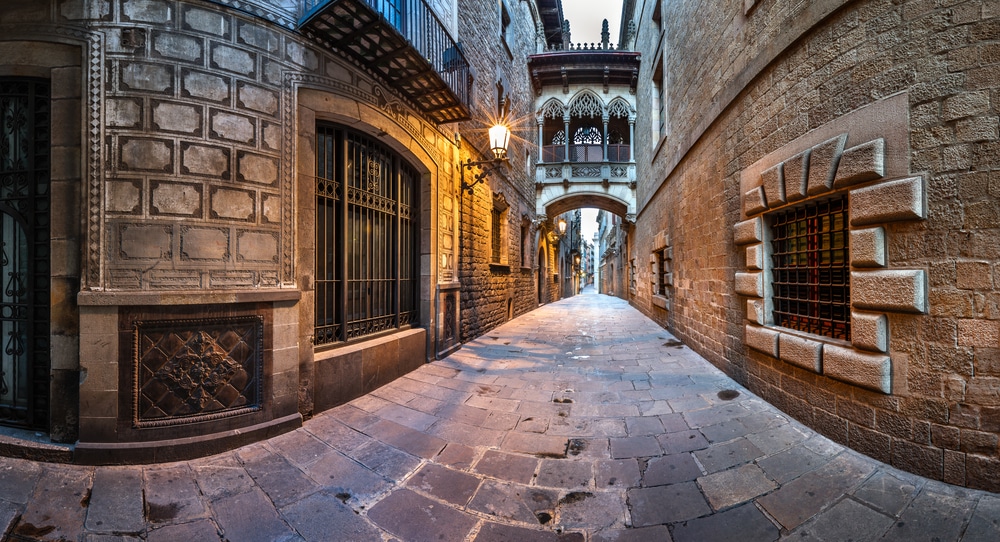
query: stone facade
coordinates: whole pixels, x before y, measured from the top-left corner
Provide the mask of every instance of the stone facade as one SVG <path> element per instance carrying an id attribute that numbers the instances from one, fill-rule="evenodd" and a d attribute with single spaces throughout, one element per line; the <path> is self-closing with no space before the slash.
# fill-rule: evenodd
<path id="1" fill-rule="evenodd" d="M 1000 12 L 991 1 L 938 2 L 873 0 L 832 0 L 797 4 L 774 0 L 710 2 L 650 2 L 631 15 L 638 29 L 637 49 L 644 52 L 637 108 L 656 111 L 663 100 L 665 129 L 660 131 L 652 114 L 637 121 L 638 215 L 633 240 L 637 255 L 661 252 L 658 236 L 669 239 L 673 257 L 669 312 L 656 303 L 655 278 L 640 279 L 633 302 L 729 374 L 804 423 L 857 450 L 907 470 L 958 485 L 1000 490 L 1000 417 L 994 360 L 1000 349 L 996 303 L 997 170 L 1000 123 L 997 110 Z M 849 200 L 850 338 L 847 342 L 785 329 L 773 324 L 770 221 L 775 212 L 844 193 Z M 650 81 L 659 69 L 664 79 Z"/>
<path id="2" fill-rule="evenodd" d="M 458 40 L 472 69 L 466 122 L 442 124 L 421 99 L 338 48 L 307 24 L 306 11 L 324 2 L 165 0 L 12 0 L 0 8 L 0 76 L 50 79 L 52 88 L 52 248 L 51 386 L 47 428 L 53 441 L 76 442 L 77 460 L 96 463 L 165 460 L 205 454 L 298 427 L 303 418 L 377 388 L 438 355 L 536 306 L 537 229 L 534 224 L 534 147 L 523 144 L 534 132 L 515 127 L 509 165 L 469 192 L 461 190 L 464 159 L 481 160 L 487 119 L 499 118 L 501 98 L 511 119 L 529 115 L 532 107 L 525 58 L 546 38 L 536 2 L 503 3 L 476 0 L 433 3 L 448 39 Z M 316 312 L 317 123 L 344 126 L 373 138 L 417 173 L 417 207 L 410 210 L 416 229 L 416 322 L 363 340 L 313 348 Z M 502 260 L 491 264 L 490 227 L 497 195 L 506 203 Z M 188 386 L 190 371 L 212 375 L 211 381 Z"/>

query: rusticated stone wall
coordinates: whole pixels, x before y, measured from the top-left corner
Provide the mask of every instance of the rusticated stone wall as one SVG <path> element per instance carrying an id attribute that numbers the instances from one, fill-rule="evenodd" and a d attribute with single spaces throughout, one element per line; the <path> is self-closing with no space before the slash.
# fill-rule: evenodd
<path id="1" fill-rule="evenodd" d="M 663 65 L 668 128 L 664 139 L 654 138 L 649 119 L 641 114 L 637 123 L 640 210 L 634 236 L 637 254 L 653 254 L 658 233 L 667 235 L 673 248 L 671 311 L 658 310 L 650 294 L 652 277 L 640 278 L 636 304 L 729 374 L 804 423 L 853 448 L 904 469 L 958 485 L 1000 490 L 1000 372 L 996 371 L 1000 342 L 997 236 L 1000 226 L 996 177 L 1000 162 L 1000 11 L 995 2 L 976 0 L 942 3 L 907 0 L 827 0 L 799 3 L 772 0 L 711 2 L 692 0 L 662 3 L 662 35 L 651 19 L 650 7 L 636 16 L 643 59 L 637 107 L 650 111 L 654 94 L 648 82 L 654 66 Z M 849 343 L 774 327 L 770 314 L 769 215 L 828 194 L 848 194 L 852 333 Z"/>

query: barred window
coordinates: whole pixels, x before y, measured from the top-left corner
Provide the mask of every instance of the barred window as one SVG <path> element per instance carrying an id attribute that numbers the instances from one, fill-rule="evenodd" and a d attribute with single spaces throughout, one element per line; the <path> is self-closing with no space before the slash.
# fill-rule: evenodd
<path id="1" fill-rule="evenodd" d="M 850 309 L 847 196 L 843 195 L 835 198 L 814 202 L 771 216 L 773 267 L 773 307 L 774 323 L 779 326 L 838 339 L 850 340 Z"/>
<path id="2" fill-rule="evenodd" d="M 508 264 L 507 250 L 509 243 L 507 236 L 507 223 L 509 204 L 502 193 L 495 193 L 493 197 L 491 213 L 491 263 L 506 265 Z"/>
<path id="3" fill-rule="evenodd" d="M 417 207 L 417 174 L 391 150 L 365 135 L 338 126 L 318 125 L 317 130 L 316 202 L 315 345 L 322 345 L 348 341 L 415 324 L 418 319 L 418 266 L 416 213 Z"/>
<path id="4" fill-rule="evenodd" d="M 491 262 L 499 264 L 501 261 L 502 239 L 501 230 L 502 216 L 503 212 L 496 208 L 492 208 L 492 215 L 491 242 Z"/>

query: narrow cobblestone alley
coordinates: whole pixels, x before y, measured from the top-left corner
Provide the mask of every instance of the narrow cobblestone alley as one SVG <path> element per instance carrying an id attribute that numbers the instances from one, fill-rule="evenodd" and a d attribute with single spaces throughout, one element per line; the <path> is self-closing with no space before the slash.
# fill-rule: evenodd
<path id="1" fill-rule="evenodd" d="M 469 343 L 447 359 L 428 364 L 369 395 L 319 415 L 289 434 L 227 453 L 189 462 L 127 467 L 87 467 L 0 458 L 0 522 L 7 540 L 269 541 L 274 540 L 530 541 L 539 540 L 639 541 L 904 540 L 997 540 L 1000 535 L 1000 498 L 994 494 L 958 488 L 905 473 L 855 453 L 801 426 L 740 386 L 622 300 L 591 292 L 542 307 Z"/>

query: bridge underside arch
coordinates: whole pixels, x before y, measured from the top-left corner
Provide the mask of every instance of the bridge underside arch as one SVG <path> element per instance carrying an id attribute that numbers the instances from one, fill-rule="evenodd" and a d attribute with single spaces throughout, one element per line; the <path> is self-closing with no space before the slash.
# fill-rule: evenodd
<path id="1" fill-rule="evenodd" d="M 578 193 L 546 201 L 539 201 L 539 210 L 549 217 L 554 217 L 566 212 L 581 208 L 594 208 L 607 211 L 624 218 L 630 213 L 628 204 L 604 194 L 586 193 Z"/>

